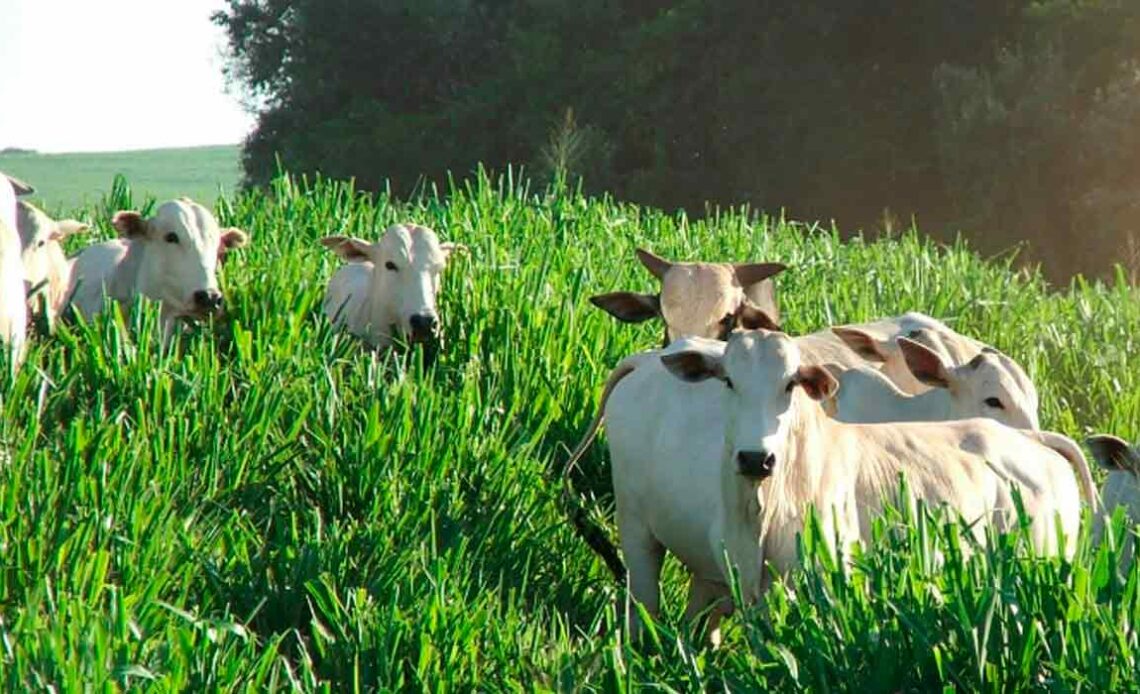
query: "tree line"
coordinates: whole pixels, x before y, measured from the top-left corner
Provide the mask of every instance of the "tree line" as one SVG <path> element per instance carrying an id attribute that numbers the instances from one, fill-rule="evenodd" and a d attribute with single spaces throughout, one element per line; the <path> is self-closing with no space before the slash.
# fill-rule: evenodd
<path id="1" fill-rule="evenodd" d="M 232 0 L 214 18 L 226 31 L 230 48 L 227 72 L 259 114 L 257 128 L 244 144 L 243 164 L 248 184 L 263 185 L 278 168 L 353 178 L 364 188 L 390 187 L 399 194 L 484 166 L 524 165 L 534 174 L 579 176 L 586 190 L 698 214 L 710 203 L 786 211 L 792 218 L 836 220 L 843 229 L 891 230 L 916 220 L 924 230 L 947 238 L 963 231 L 984 252 L 998 252 L 1024 240 L 1055 279 L 1077 272 L 1104 275 L 1115 261 L 1140 270 L 1140 3 L 1128 0 L 560 0 Z"/>

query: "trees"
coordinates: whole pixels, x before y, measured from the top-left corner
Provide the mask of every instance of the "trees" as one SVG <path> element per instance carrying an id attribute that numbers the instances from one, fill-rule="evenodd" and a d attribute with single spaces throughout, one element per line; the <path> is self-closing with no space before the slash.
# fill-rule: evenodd
<path id="1" fill-rule="evenodd" d="M 1136 88 L 1138 5 L 1120 0 L 918 0 L 903 4 L 887 0 L 234 0 L 215 18 L 227 31 L 232 52 L 229 73 L 261 108 L 258 129 L 245 145 L 245 166 L 250 182 L 262 183 L 275 171 L 275 155 L 290 169 L 356 177 L 362 187 L 378 188 L 386 181 L 403 194 L 421 182 L 471 170 L 479 162 L 496 169 L 512 162 L 540 170 L 555 164 L 585 178 L 586 187 L 661 206 L 701 211 L 706 201 L 788 209 L 794 216 L 839 220 L 844 227 L 874 227 L 886 212 L 906 218 L 915 213 L 926 230 L 981 230 L 983 248 L 998 249 L 1046 229 L 1062 248 L 1092 220 L 1103 245 L 1135 220 Z M 1038 254 L 1065 272 L 1075 255 L 1049 252 L 1050 244 L 1036 239 Z M 1104 248 L 1096 248 L 1073 268 L 1104 267 Z"/>

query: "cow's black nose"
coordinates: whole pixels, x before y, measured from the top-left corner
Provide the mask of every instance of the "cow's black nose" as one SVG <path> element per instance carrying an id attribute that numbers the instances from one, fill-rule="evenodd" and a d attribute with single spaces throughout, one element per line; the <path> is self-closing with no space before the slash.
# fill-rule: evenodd
<path id="1" fill-rule="evenodd" d="M 193 299 L 196 306 L 201 309 L 212 311 L 220 309 L 223 304 L 223 296 L 220 291 L 213 289 L 207 290 L 199 290 L 193 293 Z"/>
<path id="2" fill-rule="evenodd" d="M 438 320 L 435 314 L 429 313 L 414 314 L 409 319 L 409 323 L 413 338 L 418 339 L 426 339 L 432 337 L 435 333 L 438 324 Z"/>
<path id="3" fill-rule="evenodd" d="M 743 476 L 758 480 L 762 480 L 771 476 L 776 463 L 776 459 L 773 453 L 761 451 L 739 451 L 737 455 L 738 471 Z"/>

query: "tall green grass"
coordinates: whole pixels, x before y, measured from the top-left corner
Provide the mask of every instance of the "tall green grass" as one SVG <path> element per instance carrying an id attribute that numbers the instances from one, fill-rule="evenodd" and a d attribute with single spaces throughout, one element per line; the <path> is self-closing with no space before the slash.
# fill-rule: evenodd
<path id="1" fill-rule="evenodd" d="M 488 690 L 624 690 L 652 683 L 675 689 L 1128 689 L 1137 673 L 1137 571 L 1116 576 L 1111 550 L 1083 547 L 1076 561 L 1026 559 L 1014 535 L 964 559 L 946 539 L 956 527 L 921 517 L 883 522 L 884 541 L 850 571 L 834 564 L 810 531 L 803 542 L 807 570 L 773 592 L 765 604 L 729 621 L 724 648 L 709 652 L 682 621 L 683 571 L 672 561 L 666 569 L 666 613 L 645 645 L 629 646 L 613 605 L 620 597 L 603 567 L 575 535 L 560 510 L 557 472 L 591 417 L 607 370 L 623 356 L 658 342 L 659 327 L 619 325 L 587 304 L 588 294 L 617 289 L 651 290 L 654 281 L 633 259 L 639 245 L 673 258 L 778 259 L 793 267 L 778 280 L 786 326 L 795 333 L 917 308 L 1006 350 L 1028 368 L 1042 392 L 1042 425 L 1078 437 L 1097 430 L 1140 437 L 1140 363 L 1134 358 L 1140 299 L 1129 287 L 1082 284 L 1049 294 L 1038 277 L 1011 269 L 1007 258 L 985 263 L 963 246 L 939 248 L 913 233 L 876 243 L 841 243 L 834 231 L 739 210 L 697 221 L 557 189 L 533 190 L 511 177 L 460 182 L 448 193 L 404 201 L 363 196 L 344 184 L 282 178 L 268 192 L 215 201 L 221 223 L 246 228 L 253 241 L 224 264 L 228 319 L 188 331 L 164 350 L 153 306 L 62 327 L 56 336 L 35 340 L 24 369 L 1 387 L 0 436 L 12 453 L 0 472 L 0 680 L 6 688 L 112 689 Z M 316 241 L 328 233 L 374 237 L 389 223 L 410 218 L 470 247 L 446 272 L 441 308 L 446 347 L 429 369 L 415 352 L 376 357 L 329 329 L 318 312 L 324 284 L 339 262 Z M 604 445 L 596 444 L 584 462 L 582 481 L 601 520 L 608 521 L 609 479 Z M 104 204 L 83 213 L 110 237 L 109 209 L 139 204 L 121 184 Z"/>

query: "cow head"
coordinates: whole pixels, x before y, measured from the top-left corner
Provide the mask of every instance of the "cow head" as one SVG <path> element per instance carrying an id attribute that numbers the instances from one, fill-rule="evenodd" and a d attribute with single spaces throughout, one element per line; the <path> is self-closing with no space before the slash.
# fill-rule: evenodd
<path id="1" fill-rule="evenodd" d="M 824 367 L 802 365 L 798 346 L 784 333 L 760 330 L 733 332 L 722 352 L 714 341 L 688 340 L 682 349 L 665 353 L 661 358 L 668 370 L 683 381 L 694 382 L 716 379 L 723 383 L 728 404 L 726 408 L 730 453 L 740 474 L 754 480 L 762 480 L 775 473 L 780 462 L 788 454 L 788 444 L 797 421 L 795 402 L 797 398 L 806 397 L 819 402 L 835 396 L 839 383 Z"/>
<path id="2" fill-rule="evenodd" d="M 437 336 L 439 325 L 437 301 L 442 273 L 451 254 L 466 249 L 461 244 L 441 243 L 433 229 L 413 224 L 397 224 L 388 228 L 376 243 L 352 237 L 332 236 L 322 239 L 321 243 L 347 261 L 368 263 L 372 266 L 369 293 L 371 305 L 371 319 L 385 330 L 390 328 L 411 342 L 424 342 L 432 340 Z"/>
<path id="3" fill-rule="evenodd" d="M 1032 383 L 1016 363 L 1008 357 L 991 348 L 987 347 L 965 364 L 956 366 L 925 344 L 908 337 L 898 337 L 897 342 L 911 372 L 916 379 L 928 386 L 947 389 L 950 395 L 952 418 L 988 417 L 1013 428 L 1039 430 L 1037 393 Z"/>
<path id="4" fill-rule="evenodd" d="M 657 294 L 617 292 L 590 297 L 592 303 L 623 322 L 636 323 L 659 317 L 665 322 L 665 345 L 685 335 L 724 340 L 733 329 L 777 329 L 778 314 L 773 296 L 769 290 L 768 305 L 757 305 L 752 300 L 757 286 L 767 281 L 771 286 L 770 278 L 786 268 L 780 263 L 689 263 L 671 262 L 642 249 L 637 249 L 639 261 L 661 282 L 661 291 Z"/>
<path id="5" fill-rule="evenodd" d="M 185 198 L 161 204 L 153 217 L 148 219 L 133 211 L 119 211 L 111 221 L 120 236 L 134 243 L 144 244 L 145 252 L 141 256 L 138 279 L 138 290 L 143 294 L 162 303 L 164 312 L 174 316 L 197 317 L 219 313 L 223 307 L 224 297 L 218 285 L 216 273 L 219 258 L 232 249 L 246 245 L 249 237 L 242 230 L 235 228 L 220 228 L 212 214 L 205 207 Z"/>

